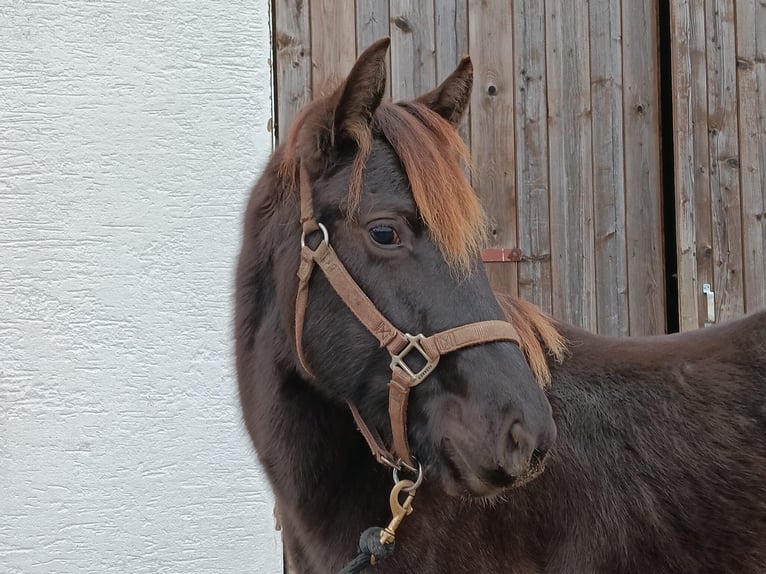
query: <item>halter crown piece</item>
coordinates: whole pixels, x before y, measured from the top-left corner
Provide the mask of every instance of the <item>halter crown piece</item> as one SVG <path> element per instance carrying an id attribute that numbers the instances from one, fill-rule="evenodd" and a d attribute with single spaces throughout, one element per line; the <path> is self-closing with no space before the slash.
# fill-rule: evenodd
<path id="1" fill-rule="evenodd" d="M 300 167 L 300 203 L 302 231 L 300 264 L 297 275 L 299 280 L 295 313 L 295 335 L 298 358 L 304 370 L 311 376 L 311 370 L 307 367 L 302 346 L 303 327 L 308 300 L 309 280 L 316 265 L 321 269 L 336 292 L 359 320 L 391 355 L 391 378 L 389 384 L 389 413 L 393 442 L 391 449 L 386 448 L 378 432 L 364 422 L 356 407 L 349 403 L 350 410 L 361 432 L 378 462 L 395 469 L 406 468 L 412 472 L 416 471 L 407 440 L 407 407 L 410 390 L 424 380 L 436 367 L 441 356 L 463 348 L 495 341 L 509 341 L 519 344 L 518 332 L 509 322 L 497 320 L 475 322 L 450 329 L 428 336 L 403 333 L 385 318 L 351 276 L 331 246 L 327 229 L 314 218 L 311 184 L 305 166 Z M 403 361 L 412 352 L 418 353 L 427 363 L 415 372 Z M 305 238 L 314 232 L 322 232 L 322 240 L 313 251 L 306 243 Z"/>

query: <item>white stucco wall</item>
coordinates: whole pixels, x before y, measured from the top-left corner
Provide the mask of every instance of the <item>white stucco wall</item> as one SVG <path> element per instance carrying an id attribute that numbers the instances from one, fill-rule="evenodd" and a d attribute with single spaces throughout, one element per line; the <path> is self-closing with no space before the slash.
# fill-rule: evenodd
<path id="1" fill-rule="evenodd" d="M 0 573 L 281 573 L 279 541 L 273 530 L 270 495 L 241 422 L 234 378 L 231 325 L 233 272 L 245 195 L 272 147 L 268 126 L 271 104 L 268 0 L 190 1 L 10 0 L 0 3 Z"/>

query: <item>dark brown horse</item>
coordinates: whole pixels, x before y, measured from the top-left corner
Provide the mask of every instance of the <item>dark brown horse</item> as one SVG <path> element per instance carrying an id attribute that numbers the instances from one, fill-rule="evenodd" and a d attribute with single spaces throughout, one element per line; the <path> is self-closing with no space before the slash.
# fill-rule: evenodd
<path id="1" fill-rule="evenodd" d="M 341 262 L 383 315 L 400 330 L 427 335 L 469 323 L 507 318 L 517 329 L 519 345 L 506 341 L 486 342 L 447 354 L 410 396 L 407 438 L 426 475 L 410 514 L 397 532 L 395 553 L 369 571 L 407 573 L 548 573 L 766 572 L 766 313 L 692 333 L 653 338 L 611 339 L 553 322 L 529 303 L 492 294 L 478 256 L 484 225 L 482 211 L 462 172 L 466 153 L 454 129 L 469 101 L 473 73 L 467 58 L 441 86 L 415 101 L 384 103 L 386 39 L 366 50 L 338 91 L 307 106 L 255 186 L 247 210 L 236 284 L 236 349 L 240 395 L 247 427 L 274 491 L 293 572 L 336 573 L 355 555 L 359 534 L 369 526 L 388 524 L 391 472 L 373 458 L 346 405 L 353 404 L 388 445 L 392 438 L 387 405 L 390 355 L 340 298 L 322 271 L 310 272 L 303 332 L 296 347 L 296 302 L 301 251 L 301 188 L 309 191 L 316 221 L 322 223 Z M 322 242 L 322 234 L 309 227 L 306 240 L 313 247 Z"/>

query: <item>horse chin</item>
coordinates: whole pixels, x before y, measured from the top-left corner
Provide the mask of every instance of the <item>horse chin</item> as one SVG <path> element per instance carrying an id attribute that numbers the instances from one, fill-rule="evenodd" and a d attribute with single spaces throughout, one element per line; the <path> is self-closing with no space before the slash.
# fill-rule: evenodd
<path id="1" fill-rule="evenodd" d="M 545 463 L 541 460 L 529 465 L 522 473 L 514 476 L 508 474 L 501 468 L 475 470 L 461 453 L 446 438 L 442 444 L 442 459 L 439 465 L 439 475 L 445 493 L 450 496 L 492 503 L 503 499 L 503 495 L 509 491 L 527 484 L 541 475 L 545 468 Z"/>

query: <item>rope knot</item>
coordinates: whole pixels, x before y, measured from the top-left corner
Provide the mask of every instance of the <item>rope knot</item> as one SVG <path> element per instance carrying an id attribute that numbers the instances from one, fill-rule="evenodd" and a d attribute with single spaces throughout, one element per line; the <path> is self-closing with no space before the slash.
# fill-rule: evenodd
<path id="1" fill-rule="evenodd" d="M 381 544 L 380 539 L 382 528 L 378 527 L 371 527 L 363 531 L 360 536 L 358 546 L 359 554 L 338 574 L 358 574 L 364 571 L 368 566 L 376 564 L 389 556 L 393 553 L 395 544 Z"/>

